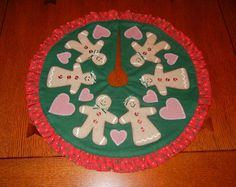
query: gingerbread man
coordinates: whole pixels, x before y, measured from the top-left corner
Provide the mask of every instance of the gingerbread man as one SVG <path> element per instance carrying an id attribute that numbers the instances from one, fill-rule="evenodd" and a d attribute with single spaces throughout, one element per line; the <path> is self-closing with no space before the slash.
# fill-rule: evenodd
<path id="1" fill-rule="evenodd" d="M 148 144 L 149 144 L 158 140 L 161 138 L 161 134 L 157 128 L 152 123 L 148 118 L 148 116 L 153 115 L 157 112 L 155 107 L 140 107 L 140 104 L 139 99 L 133 96 L 129 96 L 125 101 L 124 104 L 125 106 L 129 111 L 119 118 L 120 125 L 121 124 L 131 123 L 132 129 L 134 145 L 141 146 Z"/>
<path id="2" fill-rule="evenodd" d="M 136 42 L 132 42 L 132 44 L 131 44 L 133 48 L 136 52 L 136 54 L 131 57 L 130 61 L 133 66 L 138 67 L 142 66 L 145 62 L 145 61 L 149 61 L 154 63 L 158 63 L 162 60 L 156 56 L 155 57 L 156 53 L 157 53 L 162 50 L 169 50 L 170 48 L 170 46 L 167 42 L 163 41 L 156 43 L 157 37 L 156 35 L 150 32 L 147 32 L 146 35 L 147 39 L 143 46 L 141 46 Z"/>
<path id="3" fill-rule="evenodd" d="M 73 135 L 76 137 L 81 139 L 87 137 L 92 130 L 92 139 L 95 144 L 100 145 L 106 145 L 107 143 L 107 139 L 104 135 L 104 131 L 105 123 L 107 122 L 112 124 L 116 124 L 118 122 L 118 118 L 113 114 L 108 111 L 108 110 L 111 105 L 112 101 L 110 97 L 106 95 L 99 95 L 96 100 L 96 104 L 93 106 L 81 106 L 79 109 L 80 112 L 88 116 L 87 118 L 81 127 L 75 127 L 73 130 Z"/>
<path id="4" fill-rule="evenodd" d="M 159 64 L 156 65 L 156 66 L 154 75 L 150 74 L 146 74 L 142 76 L 140 80 L 142 84 L 146 87 L 152 86 L 156 86 L 157 89 L 161 95 L 167 95 L 167 87 L 178 89 L 182 89 L 183 90 L 188 89 L 190 85 L 188 76 L 187 72 L 185 68 L 179 68 L 175 70 L 163 73 L 163 65 Z"/>
<path id="5" fill-rule="evenodd" d="M 102 53 L 100 53 L 100 51 L 102 48 L 104 44 L 104 41 L 100 40 L 98 41 L 94 44 L 91 43 L 88 38 L 88 31 L 84 30 L 86 31 L 83 31 L 78 34 L 78 38 L 80 42 L 73 40 L 68 41 L 65 45 L 65 48 L 69 49 L 73 49 L 81 53 L 81 54 L 76 60 L 77 62 L 82 63 L 89 59 L 93 59 L 91 60 L 97 65 L 103 65 L 105 64 L 107 60 L 106 56 Z"/>
<path id="6" fill-rule="evenodd" d="M 94 73 L 92 72 L 83 73 L 81 67 L 79 63 L 75 63 L 73 67 L 73 71 L 72 71 L 55 66 L 51 67 L 48 76 L 47 83 L 47 87 L 52 88 L 66 86 L 70 85 L 70 93 L 73 94 L 77 93 L 77 92 L 79 89 L 81 84 L 91 85 L 95 83 L 96 81 L 96 77 Z"/>

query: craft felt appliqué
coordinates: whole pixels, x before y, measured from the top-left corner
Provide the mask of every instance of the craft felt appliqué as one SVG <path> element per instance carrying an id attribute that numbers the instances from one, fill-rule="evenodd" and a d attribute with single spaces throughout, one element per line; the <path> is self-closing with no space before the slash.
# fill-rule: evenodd
<path id="1" fill-rule="evenodd" d="M 48 37 L 40 47 L 39 51 L 32 60 L 27 78 L 26 85 L 27 104 L 31 120 L 36 126 L 39 132 L 58 153 L 65 155 L 71 160 L 84 167 L 100 171 L 131 172 L 156 167 L 185 148 L 193 139 L 199 130 L 207 113 L 211 95 L 209 79 L 204 60 L 200 52 L 191 41 L 164 19 L 148 15 L 136 14 L 129 11 L 119 12 L 113 10 L 108 12 L 92 13 L 68 23 L 53 32 L 52 36 Z M 110 75 L 115 75 L 110 79 Z"/>

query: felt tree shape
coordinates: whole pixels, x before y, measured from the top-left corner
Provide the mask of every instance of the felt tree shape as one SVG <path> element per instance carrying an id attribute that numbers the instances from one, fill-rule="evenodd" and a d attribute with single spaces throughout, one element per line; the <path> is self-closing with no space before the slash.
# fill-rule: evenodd
<path id="1" fill-rule="evenodd" d="M 81 84 L 90 85 L 94 84 L 96 81 L 96 77 L 94 73 L 92 72 L 83 73 L 81 67 L 79 63 L 75 63 L 73 67 L 73 71 L 62 68 L 61 67 L 53 66 L 50 69 L 47 80 L 47 87 L 52 88 L 66 86 L 70 86 L 70 93 L 72 94 L 76 94 L 79 89 L 81 85 Z"/>
<path id="2" fill-rule="evenodd" d="M 159 51 L 164 50 L 168 50 L 170 49 L 170 45 L 165 41 L 161 41 L 157 43 L 156 44 L 157 37 L 156 35 L 150 32 L 147 32 L 146 35 L 147 38 L 146 41 L 143 46 L 140 45 L 136 42 L 135 41 L 131 44 L 133 48 L 136 52 L 136 54 L 131 57 L 130 61 L 133 66 L 138 67 L 142 66 L 145 62 L 145 61 L 149 61 L 155 63 L 159 63 L 161 60 L 156 55 Z"/>
<path id="3" fill-rule="evenodd" d="M 163 72 L 163 65 L 159 64 L 157 64 L 155 70 L 154 75 L 150 74 L 145 74 L 142 76 L 140 80 L 142 84 L 146 87 L 152 86 L 156 86 L 157 89 L 161 95 L 167 95 L 167 87 L 178 89 L 182 89 L 183 90 L 188 89 L 190 85 L 188 76 L 187 72 L 185 68 L 179 68 L 175 70 L 167 72 Z"/>
<path id="4" fill-rule="evenodd" d="M 158 140 L 161 138 L 161 134 L 157 128 L 152 123 L 147 117 L 156 114 L 156 108 L 152 107 L 140 107 L 140 104 L 139 99 L 133 96 L 129 96 L 125 101 L 124 104 L 127 109 L 129 111 L 119 118 L 120 125 L 121 124 L 131 123 L 133 136 L 133 141 L 136 146 L 142 146 L 148 144 L 149 144 Z"/>
<path id="5" fill-rule="evenodd" d="M 91 43 L 88 38 L 88 31 L 84 30 L 86 31 L 83 31 L 78 34 L 78 38 L 79 42 L 75 40 L 71 40 L 69 41 L 65 44 L 65 48 L 69 49 L 73 49 L 81 53 L 81 54 L 76 60 L 76 62 L 82 63 L 88 60 L 88 59 L 92 59 L 93 62 L 97 65 L 103 65 L 105 64 L 107 60 L 106 56 L 102 53 L 100 53 L 100 51 L 102 48 L 104 44 L 104 41 L 100 40 L 98 41 L 94 44 Z"/>
<path id="6" fill-rule="evenodd" d="M 111 106 L 112 102 L 111 98 L 107 95 L 99 95 L 96 100 L 96 104 L 93 106 L 87 106 L 85 105 L 80 107 L 79 110 L 81 113 L 87 115 L 87 118 L 81 127 L 75 127 L 73 130 L 73 135 L 78 138 L 82 139 L 88 136 L 91 131 L 92 133 L 92 139 L 95 144 L 100 145 L 106 145 L 107 143 L 107 139 L 104 135 L 104 131 L 105 123 L 115 124 L 118 122 L 118 118 L 113 114 L 108 111 L 109 107 Z"/>

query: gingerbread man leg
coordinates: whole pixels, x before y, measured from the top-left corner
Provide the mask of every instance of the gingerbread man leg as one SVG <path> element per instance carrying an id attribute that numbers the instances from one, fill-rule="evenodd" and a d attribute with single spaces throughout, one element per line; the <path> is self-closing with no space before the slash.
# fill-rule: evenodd
<path id="1" fill-rule="evenodd" d="M 78 138 L 82 138 L 81 139 L 86 137 L 91 132 L 93 128 L 92 121 L 91 119 L 87 118 L 87 119 L 81 127 L 75 127 L 73 130 L 73 135 Z"/>
<path id="2" fill-rule="evenodd" d="M 93 128 L 93 132 L 92 137 L 93 142 L 98 145 L 106 145 L 107 143 L 107 139 L 104 135 L 104 125 L 106 124 L 99 124 Z"/>

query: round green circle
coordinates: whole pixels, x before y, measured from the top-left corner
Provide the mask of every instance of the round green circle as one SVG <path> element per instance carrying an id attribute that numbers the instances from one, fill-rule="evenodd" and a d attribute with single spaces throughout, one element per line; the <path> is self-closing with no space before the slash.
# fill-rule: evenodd
<path id="1" fill-rule="evenodd" d="M 46 57 L 41 74 L 40 81 L 40 100 L 43 111 L 49 122 L 57 134 L 77 148 L 93 154 L 112 157 L 130 157 L 144 155 L 157 150 L 165 146 L 177 138 L 187 125 L 195 112 L 198 100 L 198 89 L 195 69 L 189 56 L 182 46 L 160 29 L 152 25 L 137 22 L 121 20 L 113 20 L 115 21 L 94 22 L 73 31 L 66 35 L 51 48 Z M 139 98 L 141 107 L 154 107 L 159 111 L 162 107 L 166 105 L 166 100 L 172 97 L 177 98 L 181 103 L 186 114 L 186 118 L 182 120 L 167 120 L 160 118 L 158 111 L 155 115 L 148 117 L 149 119 L 162 134 L 161 139 L 153 143 L 142 146 L 138 146 L 134 145 L 132 135 L 132 129 L 130 123 L 123 125 L 117 124 L 113 125 L 106 123 L 104 135 L 107 139 L 107 145 L 100 146 L 93 143 L 91 133 L 85 139 L 79 139 L 73 136 L 72 131 L 74 127 L 81 126 L 87 117 L 79 112 L 79 106 L 84 105 L 94 106 L 96 97 L 102 94 L 108 94 L 112 99 L 112 104 L 109 111 L 119 117 L 128 111 L 123 104 L 125 98 L 131 95 Z M 147 73 L 154 74 L 155 64 L 147 61 L 142 67 L 138 68 L 133 66 L 130 62 L 130 58 L 135 52 L 131 46 L 132 39 L 128 39 L 124 37 L 124 32 L 132 26 L 137 26 L 141 31 L 144 37 L 137 42 L 142 45 L 146 41 L 145 32 L 151 32 L 157 35 L 159 41 L 166 41 L 170 44 L 171 48 L 167 53 L 173 53 L 179 56 L 177 63 L 171 66 L 167 64 L 164 55 L 167 51 L 160 51 L 157 55 L 161 60 L 165 72 L 184 67 L 188 74 L 190 82 L 190 88 L 186 90 L 181 90 L 168 88 L 168 96 L 161 96 L 155 87 L 145 88 L 139 81 L 142 75 Z M 89 38 L 92 43 L 99 41 L 92 37 L 92 33 L 97 24 L 107 28 L 111 31 L 111 36 L 107 38 L 101 38 L 105 43 L 101 51 L 107 56 L 107 62 L 102 66 L 97 66 L 89 59 L 81 65 L 83 72 L 93 71 L 97 78 L 95 85 L 82 85 L 77 93 L 73 95 L 69 94 L 70 86 L 51 88 L 47 88 L 47 79 L 49 71 L 52 66 L 57 66 L 65 69 L 72 70 L 76 59 L 81 54 L 74 50 L 67 50 L 64 46 L 67 41 L 72 40 L 77 40 L 77 34 L 85 30 L 89 31 Z M 121 63 L 124 70 L 128 76 L 128 85 L 121 87 L 113 87 L 108 83 L 107 78 L 110 72 L 115 68 L 116 58 L 117 36 L 119 30 L 120 34 L 121 56 Z M 48 112 L 51 105 L 56 96 L 61 93 L 67 93 L 70 97 L 70 102 L 76 106 L 75 112 L 70 116 L 61 116 L 52 114 Z M 111 129 L 123 130 L 127 131 L 127 138 L 124 143 L 118 146 L 115 145 L 110 136 Z M 94 95 L 94 100 L 87 102 L 82 102 L 78 100 L 79 95 L 82 89 L 87 87 Z M 145 103 L 142 99 L 148 89 L 155 91 L 158 97 L 158 103 Z M 57 53 L 69 51 L 72 55 L 68 64 L 61 64 L 57 58 Z"/>

